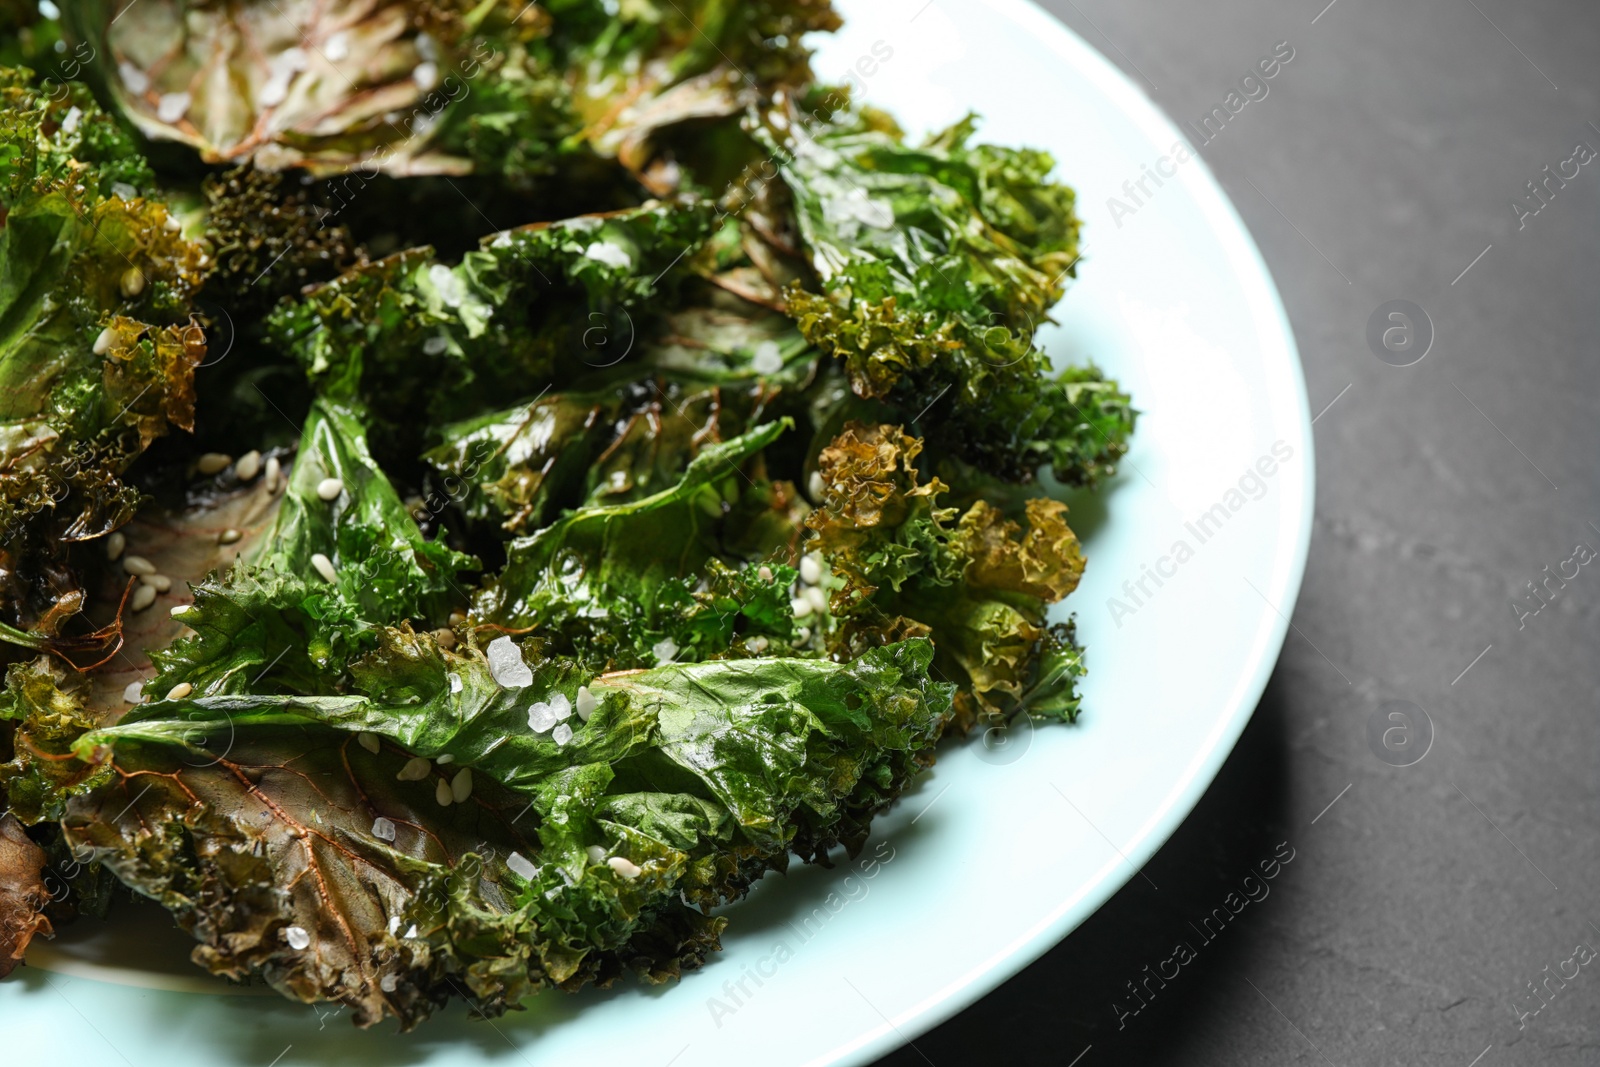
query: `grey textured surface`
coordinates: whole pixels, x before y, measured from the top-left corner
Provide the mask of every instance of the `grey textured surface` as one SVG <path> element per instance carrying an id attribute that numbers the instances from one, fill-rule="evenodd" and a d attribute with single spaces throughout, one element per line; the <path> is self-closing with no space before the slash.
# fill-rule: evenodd
<path id="1" fill-rule="evenodd" d="M 1296 59 L 1202 151 L 1250 227 L 1278 283 L 1301 347 L 1313 412 L 1338 399 L 1315 423 L 1319 480 L 1312 554 L 1288 643 L 1252 724 L 1200 806 L 1145 870 L 1107 905 L 1052 952 L 974 1007 L 882 1061 L 886 1067 L 1012 1062 L 1179 1065 L 1310 1064 L 1571 1065 L 1600 1063 L 1600 959 L 1584 965 L 1580 942 L 1600 949 L 1600 655 L 1600 560 L 1580 566 L 1576 544 L 1600 550 L 1600 422 L 1597 411 L 1600 160 L 1591 162 L 1522 219 L 1511 203 L 1585 144 L 1600 151 L 1600 6 L 1575 0 L 1335 0 L 1209 0 L 1193 5 L 1137 0 L 1044 0 L 1044 4 L 1131 75 L 1176 120 L 1199 121 L 1277 41 L 1292 43 Z M 1400 369 L 1374 358 L 1365 335 L 1378 306 L 1403 298 L 1427 311 L 1437 336 L 1423 361 Z M 1368 745 L 1367 720 L 1384 700 L 1413 701 L 1437 729 L 1428 756 L 1409 768 L 1386 765 Z M 1194 930 L 1283 841 L 1295 856 L 1210 944 Z M 1136 1015 L 1127 985 L 1162 967 L 1180 941 L 1197 951 Z M 1569 559 L 1552 601 L 1534 616 L 1513 606 Z M 1105 205 L 1085 204 L 1089 224 L 1106 229 Z"/>

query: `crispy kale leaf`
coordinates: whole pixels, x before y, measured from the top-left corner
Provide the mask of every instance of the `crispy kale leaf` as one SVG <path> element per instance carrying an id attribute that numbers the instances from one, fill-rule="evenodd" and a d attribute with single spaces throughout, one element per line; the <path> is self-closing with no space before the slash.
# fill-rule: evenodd
<path id="1" fill-rule="evenodd" d="M 792 637 L 786 590 L 794 571 L 760 561 L 787 555 L 797 537 L 800 512 L 791 486 L 766 480 L 759 455 L 792 425 L 784 421 L 764 424 L 735 439 L 702 448 L 676 485 L 634 502 L 579 508 L 530 536 L 512 541 L 504 570 L 474 599 L 474 621 L 537 634 L 551 654 L 578 656 L 597 669 L 627 669 L 678 658 L 695 659 L 728 651 L 735 638 L 775 644 Z"/>
<path id="2" fill-rule="evenodd" d="M 462 573 L 478 569 L 477 560 L 423 534 L 368 451 L 359 413 L 329 400 L 313 403 L 272 529 L 232 571 L 203 580 L 194 587 L 194 602 L 178 617 L 194 634 L 150 655 L 161 671 L 146 689 L 159 694 L 182 682 L 203 693 L 327 692 L 338 684 L 351 657 L 372 646 L 374 628 L 413 619 L 439 626 L 452 608 L 465 606 L 468 593 L 459 583 Z M 332 567 L 332 582 L 317 567 L 318 555 Z M 337 484 L 337 493 L 329 500 L 323 492 Z"/>
<path id="3" fill-rule="evenodd" d="M 759 131 L 783 167 L 800 235 L 816 280 L 789 285 L 786 306 L 808 341 L 841 360 L 856 395 L 887 402 L 900 418 L 928 418 L 930 445 L 1008 479 L 1025 482 L 1044 464 L 1066 485 L 1090 484 L 1113 471 L 1134 422 L 1128 397 L 1091 367 L 1075 369 L 1053 382 L 1049 359 L 1033 345 L 1034 335 L 1077 267 L 1079 227 L 1072 190 L 1048 179 L 1055 162 L 1044 152 L 969 144 L 975 125 L 971 117 L 912 148 L 894 128 L 850 116 L 818 129 L 788 114 L 780 128 L 770 117 Z"/>
<path id="4" fill-rule="evenodd" d="M 703 242 L 710 228 L 710 205 L 660 205 L 609 215 L 576 218 L 499 233 L 453 267 L 438 262 L 427 249 L 414 249 L 359 268 L 277 310 L 271 323 L 274 339 L 297 355 L 316 389 L 334 401 L 362 403 L 368 411 L 375 444 L 408 460 L 420 452 L 421 432 L 504 406 L 508 399 L 533 393 L 532 383 L 578 375 L 613 360 L 596 331 L 618 330 L 650 300 L 663 298 L 677 281 L 667 269 Z"/>
<path id="5" fill-rule="evenodd" d="M 1074 680 L 1084 672 L 1069 628 L 1049 626 L 1045 609 L 1075 589 L 1084 565 L 1077 539 L 1064 521 L 1066 505 L 1043 497 L 1026 503 L 1027 530 L 981 499 L 962 514 L 937 506 L 937 497 L 948 489 L 936 478 L 922 482 L 914 463 L 923 445 L 897 427 L 852 423 L 821 453 L 820 468 L 825 498 L 806 523 L 817 535 L 806 547 L 820 554 L 841 584 L 832 595 L 831 610 L 841 624 L 831 639 L 838 654 L 853 655 L 888 636 L 931 635 L 937 650 L 934 666 L 937 676 L 957 683 L 957 725 L 961 728 L 1021 711 L 1072 720 L 1078 709 Z"/>
<path id="6" fill-rule="evenodd" d="M 949 689 L 926 679 L 932 649 L 919 640 L 874 650 L 849 665 L 820 660 L 766 660 L 678 666 L 589 679 L 567 662 L 544 663 L 533 686 L 507 690 L 496 683 L 481 652 L 442 650 L 430 636 L 387 630 L 378 650 L 355 668 L 363 693 L 344 697 L 214 696 L 163 701 L 138 708 L 113 728 L 69 731 L 76 699 L 59 677 L 15 670 L 2 712 L 22 715 L 20 756 L 0 774 L 40 801 L 33 814 L 58 813 L 70 845 L 90 848 L 123 882 L 165 904 L 197 940 L 195 962 L 220 975 L 261 977 L 293 999 L 342 1001 L 362 1026 L 393 1014 L 408 1028 L 454 993 L 495 1015 L 542 988 L 607 984 L 627 968 L 657 982 L 702 962 L 725 922 L 704 909 L 740 895 L 761 872 L 785 867 L 790 850 L 815 858 L 840 842 L 858 849 L 872 817 L 925 761 L 949 711 Z M 568 712 L 556 729 L 530 730 L 529 715 L 556 703 Z"/>
<path id="7" fill-rule="evenodd" d="M 515 535 L 543 528 L 566 507 L 589 507 L 632 502 L 673 486 L 703 448 L 737 435 L 761 418 L 770 393 L 759 383 L 710 384 L 659 374 L 642 379 L 628 378 L 600 389 L 544 394 L 530 402 L 442 428 L 444 443 L 424 455 L 443 477 L 443 489 L 476 521 L 493 521 Z"/>
<path id="8" fill-rule="evenodd" d="M 36 935 L 52 936 L 52 927 L 44 912 L 50 896 L 42 877 L 47 860 L 45 853 L 28 836 L 16 818 L 8 814 L 0 817 L 0 978 L 4 978 L 21 962 L 29 942 Z"/>
<path id="9" fill-rule="evenodd" d="M 138 0 L 83 0 L 66 8 L 76 34 L 113 60 L 106 82 L 119 107 L 149 136 L 192 144 L 208 162 L 253 162 L 268 169 L 301 166 L 322 174 L 356 170 L 406 175 L 492 173 L 518 178 L 549 174 L 558 161 L 582 155 L 605 157 L 670 184 L 671 162 L 653 159 L 651 135 L 666 126 L 735 115 L 780 87 L 797 87 L 810 78 L 803 34 L 839 25 L 826 0 L 683 0 L 671 4 L 557 0 L 539 4 L 516 0 L 417 2 L 413 0 L 252 0 L 220 6 L 195 0 L 155 0 L 135 18 L 121 18 Z"/>
<path id="10" fill-rule="evenodd" d="M 82 86 L 60 86 L 54 97 L 32 87 L 25 72 L 0 69 L 0 615 L 5 639 L 41 648 L 83 604 L 84 593 L 66 558 L 68 544 L 105 535 L 130 518 L 139 496 L 122 478 L 134 458 L 171 427 L 193 428 L 193 369 L 206 353 L 203 330 L 182 322 L 203 261 L 200 246 L 184 238 L 163 202 L 139 194 L 153 182 L 147 166 L 113 121 L 98 110 Z"/>

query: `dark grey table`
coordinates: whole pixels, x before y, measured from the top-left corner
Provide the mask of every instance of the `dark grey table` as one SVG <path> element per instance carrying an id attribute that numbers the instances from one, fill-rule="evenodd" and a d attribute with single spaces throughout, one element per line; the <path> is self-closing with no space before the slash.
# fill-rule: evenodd
<path id="1" fill-rule="evenodd" d="M 1175 120 L 1199 122 L 1278 41 L 1293 45 L 1296 58 L 1201 151 L 1253 231 L 1289 308 L 1316 411 L 1318 506 L 1310 562 L 1287 645 L 1255 718 L 1204 800 L 1145 870 L 1105 907 L 1049 954 L 966 1012 L 882 1061 L 886 1067 L 1001 1063 L 1185 1065 L 1600 1065 L 1600 700 L 1600 381 L 1600 6 L 1575 0 L 1292 0 L 1044 0 L 1044 4 L 1119 65 Z M 1367 723 L 1391 699 L 1420 707 L 1435 732 L 1425 759 L 1404 767 L 1379 760 Z M 1209 944 L 1194 929 L 1283 841 L 1295 860 Z M 1418 304 L 1433 325 L 1432 349 L 1408 367 L 1404 321 L 1381 319 L 1399 353 L 1381 362 L 1366 339 L 1375 310 L 1396 299 Z M 1422 740 L 1425 723 L 1413 708 L 1390 736 L 1390 753 Z M 1198 948 L 1191 963 L 1170 963 L 1178 941 Z"/>

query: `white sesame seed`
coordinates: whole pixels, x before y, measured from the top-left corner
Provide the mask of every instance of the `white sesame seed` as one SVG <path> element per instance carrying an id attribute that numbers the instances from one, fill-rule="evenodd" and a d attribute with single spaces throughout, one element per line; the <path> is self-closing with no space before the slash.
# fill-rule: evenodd
<path id="1" fill-rule="evenodd" d="M 281 471 L 281 464 L 277 456 L 267 458 L 265 465 L 265 487 L 269 493 L 277 492 Z"/>
<path id="2" fill-rule="evenodd" d="M 598 702 L 587 686 L 581 686 L 576 693 L 575 709 L 580 720 L 587 722 L 597 707 Z"/>
<path id="3" fill-rule="evenodd" d="M 371 753 L 376 754 L 380 752 L 381 746 L 380 740 L 378 736 L 369 732 L 360 732 L 357 736 L 358 743 L 366 750 Z"/>
<path id="4" fill-rule="evenodd" d="M 260 472 L 262 461 L 261 453 L 257 450 L 250 450 L 238 459 L 235 465 L 235 477 L 241 481 L 251 481 Z"/>
<path id="5" fill-rule="evenodd" d="M 103 355 L 109 351 L 114 339 L 114 334 L 111 328 L 108 326 L 101 331 L 94 342 L 93 351 L 95 355 Z"/>
<path id="6" fill-rule="evenodd" d="M 450 783 L 442 778 L 436 782 L 436 802 L 443 807 L 447 807 L 452 803 L 453 797 L 453 792 Z"/>
<path id="7" fill-rule="evenodd" d="M 607 865 L 624 878 L 630 880 L 636 878 L 642 873 L 642 869 L 624 857 L 614 856 L 607 860 Z"/>
<path id="8" fill-rule="evenodd" d="M 143 683 L 139 681 L 129 682 L 123 692 L 123 700 L 128 703 L 133 704 L 137 704 L 142 702 L 144 698 L 142 688 Z"/>
<path id="9" fill-rule="evenodd" d="M 802 626 L 797 628 L 793 643 L 794 647 L 799 647 L 803 646 L 809 642 L 812 636 L 810 627 Z"/>
<path id="10" fill-rule="evenodd" d="M 126 537 L 121 531 L 111 533 L 107 540 L 105 549 L 107 560 L 116 561 L 122 554 L 126 546 Z"/>
<path id="11" fill-rule="evenodd" d="M 339 31 L 329 36 L 326 40 L 323 47 L 323 54 L 330 63 L 335 63 L 348 57 L 349 53 L 349 33 L 345 31 Z"/>
<path id="12" fill-rule="evenodd" d="M 310 560 L 313 567 L 324 580 L 330 583 L 336 583 L 338 576 L 337 572 L 331 560 L 325 555 L 321 553 L 313 553 Z"/>
<path id="13" fill-rule="evenodd" d="M 392 993 L 396 991 L 398 984 L 398 980 L 396 976 L 391 974 L 386 974 L 381 976 L 378 983 L 381 990 L 386 993 Z"/>
<path id="14" fill-rule="evenodd" d="M 130 600 L 130 607 L 132 611 L 137 612 L 142 611 L 150 607 L 156 599 L 157 593 L 153 587 L 141 584 L 134 591 Z"/>
<path id="15" fill-rule="evenodd" d="M 467 621 L 467 617 L 464 613 L 457 611 L 452 611 L 448 617 L 448 621 L 452 627 L 457 627 L 462 625 Z"/>
<path id="16" fill-rule="evenodd" d="M 131 267 L 122 274 L 120 282 L 122 294 L 129 299 L 136 297 L 144 291 L 146 280 L 144 274 L 137 266 Z"/>
<path id="17" fill-rule="evenodd" d="M 450 782 L 450 788 L 454 803 L 463 803 L 470 797 L 472 790 L 472 772 L 470 767 L 463 767 Z"/>
<path id="18" fill-rule="evenodd" d="M 432 632 L 433 636 L 441 649 L 449 650 L 455 648 L 457 641 L 454 632 L 447 628 L 441 628 Z"/>
<path id="19" fill-rule="evenodd" d="M 599 845 L 592 845 L 585 847 L 586 855 L 590 863 L 596 865 L 600 865 L 604 863 L 606 859 L 606 853 L 603 847 Z"/>
<path id="20" fill-rule="evenodd" d="M 372 836 L 387 842 L 393 842 L 396 838 L 396 826 L 394 822 L 386 817 L 375 817 L 371 830 Z"/>
<path id="21" fill-rule="evenodd" d="M 409 760 L 397 774 L 397 780 L 406 781 L 420 781 L 428 776 L 432 770 L 431 762 L 427 758 L 418 756 Z"/>
<path id="22" fill-rule="evenodd" d="M 157 569 L 149 560 L 139 555 L 129 554 L 122 560 L 124 570 L 128 573 L 141 576 L 155 574 Z"/>
<path id="23" fill-rule="evenodd" d="M 158 574 L 141 576 L 140 580 L 142 584 L 148 585 L 159 593 L 165 593 L 171 590 L 172 580 L 169 576 Z"/>
<path id="24" fill-rule="evenodd" d="M 170 615 L 175 618 L 182 616 L 188 610 L 191 605 L 187 604 L 178 604 L 171 607 L 170 611 Z"/>
<path id="25" fill-rule="evenodd" d="M 758 571 L 758 577 L 763 582 L 771 582 L 773 579 L 773 573 L 770 567 L 766 566 L 761 566 Z"/>
<path id="26" fill-rule="evenodd" d="M 182 221 L 175 216 L 169 215 L 163 222 L 163 228 L 169 232 L 176 233 L 182 231 Z"/>
<path id="27" fill-rule="evenodd" d="M 801 580 L 809 585 L 816 585 L 822 580 L 823 574 L 820 561 L 815 554 L 807 554 L 800 560 L 799 571 Z"/>
<path id="28" fill-rule="evenodd" d="M 306 930 L 299 926 L 295 925 L 287 927 L 284 931 L 284 937 L 290 947 L 296 950 L 304 950 L 310 946 L 310 938 Z"/>
<path id="29" fill-rule="evenodd" d="M 769 646 L 769 640 L 764 636 L 757 636 L 746 640 L 745 643 L 747 650 L 758 655 L 766 651 Z"/>
<path id="30" fill-rule="evenodd" d="M 825 497 L 826 485 L 819 472 L 814 471 L 809 475 L 808 486 L 809 494 L 814 502 L 819 502 Z"/>
<path id="31" fill-rule="evenodd" d="M 328 477 L 320 481 L 316 488 L 317 495 L 324 501 L 332 501 L 338 498 L 343 491 L 344 487 L 342 480 L 336 477 Z"/>
<path id="32" fill-rule="evenodd" d="M 186 682 L 180 682 L 172 687 L 167 693 L 165 699 L 172 700 L 177 700 L 186 698 L 193 692 L 193 688 L 191 684 Z"/>
<path id="33" fill-rule="evenodd" d="M 533 881 L 537 874 L 537 867 L 518 852 L 514 851 L 506 858 L 506 865 L 509 870 L 528 881 Z"/>
<path id="34" fill-rule="evenodd" d="M 806 588 L 805 595 L 810 602 L 814 610 L 819 614 L 826 613 L 828 606 L 828 595 L 821 587 L 812 585 Z"/>
<path id="35" fill-rule="evenodd" d="M 794 616 L 797 619 L 805 618 L 811 614 L 813 610 L 813 606 L 810 600 L 805 597 L 795 597 L 791 599 L 791 609 Z"/>
<path id="36" fill-rule="evenodd" d="M 210 452 L 200 456 L 196 462 L 196 468 L 202 475 L 213 475 L 219 473 L 232 464 L 232 457 L 222 453 Z"/>
<path id="37" fill-rule="evenodd" d="M 430 62 L 419 63 L 414 69 L 412 77 L 418 87 L 425 91 L 433 89 L 438 83 L 438 69 L 437 64 Z"/>
<path id="38" fill-rule="evenodd" d="M 232 544 L 238 541 L 242 538 L 242 531 L 235 528 L 226 528 L 218 534 L 218 543 L 222 545 Z"/>

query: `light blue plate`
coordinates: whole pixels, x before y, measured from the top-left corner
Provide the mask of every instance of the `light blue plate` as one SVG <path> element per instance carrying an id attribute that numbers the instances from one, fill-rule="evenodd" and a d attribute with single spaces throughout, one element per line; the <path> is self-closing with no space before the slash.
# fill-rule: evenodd
<path id="1" fill-rule="evenodd" d="M 858 862 L 770 877 L 733 909 L 725 952 L 679 985 L 536 997 L 524 1012 L 490 1023 L 470 1022 L 458 1008 L 403 1036 L 390 1026 L 360 1033 L 339 1012 L 211 983 L 182 960 L 188 946 L 159 908 L 112 926 L 84 922 L 43 947 L 0 990 L 6 1062 L 44 1062 L 69 1046 L 85 1058 L 144 1067 L 358 1063 L 401 1065 L 632 1065 L 864 1064 L 967 1006 L 1055 944 L 1136 873 L 1197 802 L 1251 715 L 1283 641 L 1308 552 L 1313 494 L 1311 423 L 1293 339 L 1273 284 L 1243 224 L 1201 160 L 1173 161 L 1180 134 L 1106 59 L 1026 0 L 838 0 L 848 28 L 823 46 L 819 69 L 836 80 L 855 69 L 868 96 L 918 131 L 979 111 L 985 139 L 1048 148 L 1079 193 L 1087 247 L 1079 278 L 1041 339 L 1053 356 L 1098 361 L 1129 387 L 1144 415 L 1121 476 L 1074 508 L 1091 564 L 1070 604 L 1088 649 L 1087 712 L 1078 727 L 1048 726 L 945 751 L 937 768 L 885 819 Z M 1113 217 L 1107 200 L 1157 166 L 1173 175 L 1147 184 L 1134 213 Z"/>

